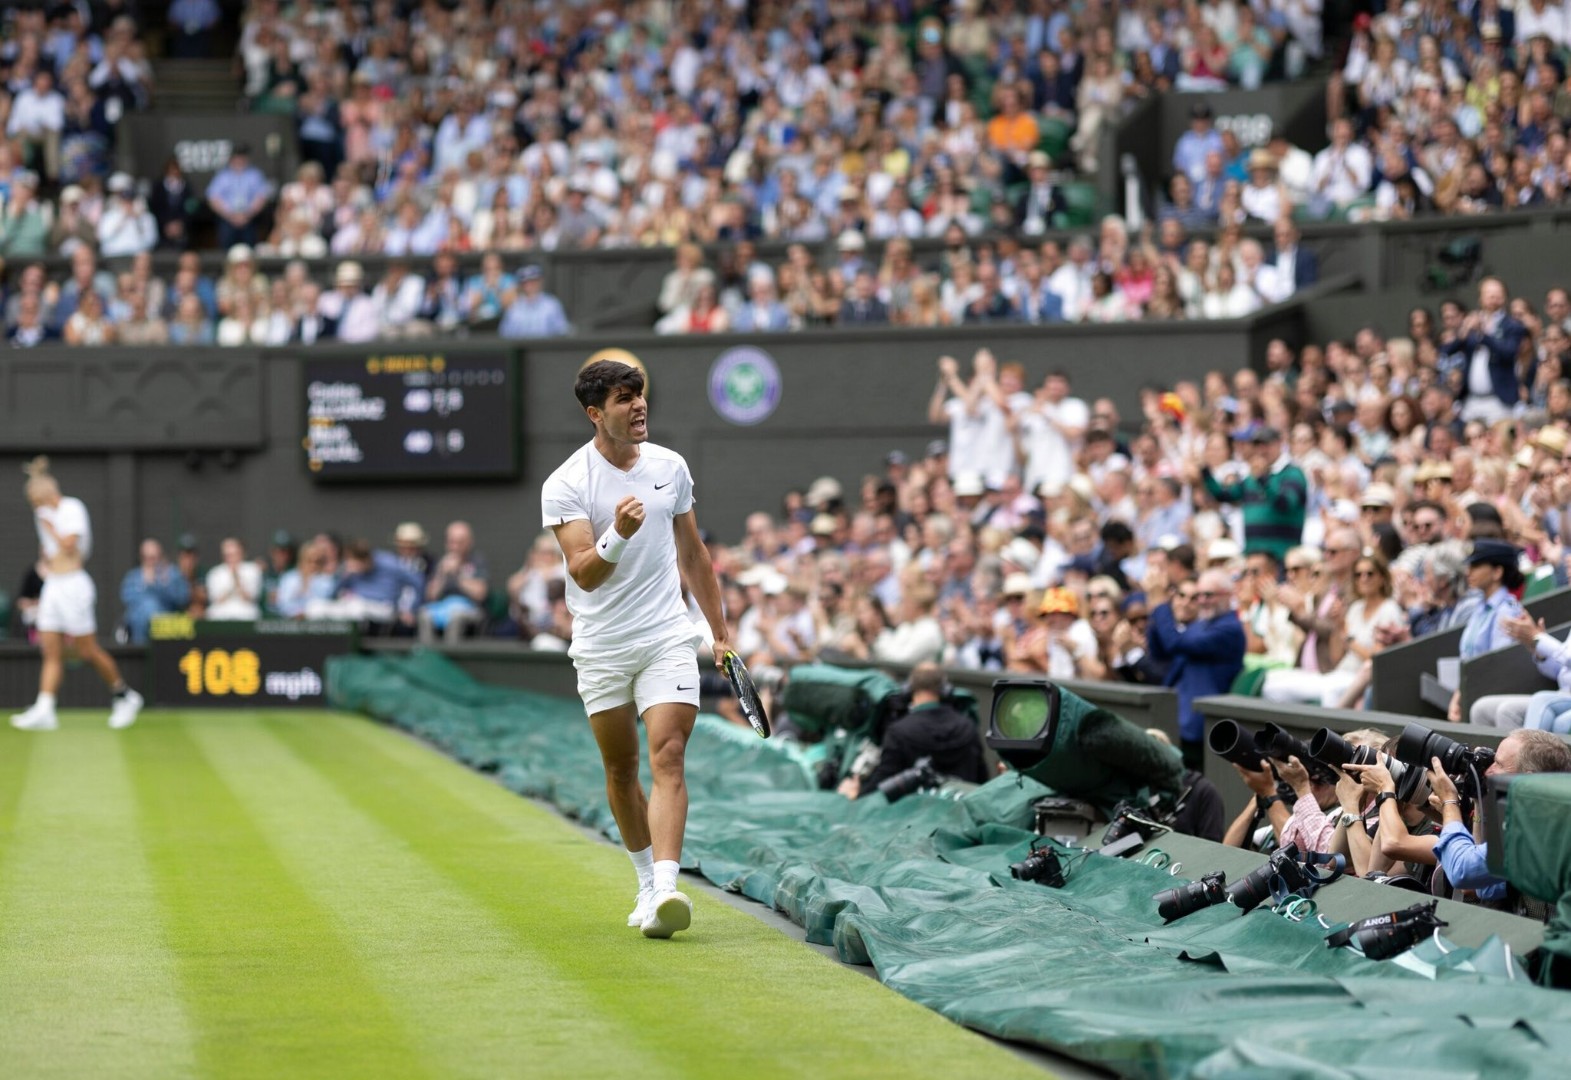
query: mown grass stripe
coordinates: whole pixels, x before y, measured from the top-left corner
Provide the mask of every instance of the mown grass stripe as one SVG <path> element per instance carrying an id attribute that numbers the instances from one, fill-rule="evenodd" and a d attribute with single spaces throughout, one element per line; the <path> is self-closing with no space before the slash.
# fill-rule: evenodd
<path id="1" fill-rule="evenodd" d="M 563 983 L 583 986 L 667 1059 L 691 1077 L 775 1076 L 856 1077 L 981 1075 L 1042 1077 L 1042 1072 L 924 1008 L 818 955 L 720 902 L 697 896 L 694 929 L 670 942 L 649 942 L 619 924 L 632 880 L 626 860 L 619 852 L 581 837 L 567 824 L 396 733 L 351 717 L 275 716 L 267 722 L 281 740 L 326 777 L 360 810 L 402 836 L 418 853 L 550 961 Z"/>
<path id="2" fill-rule="evenodd" d="M 185 724 L 237 727 L 255 722 L 233 714 L 222 716 L 151 714 L 137 725 L 135 740 L 127 740 L 142 828 L 184 994 L 196 1034 L 197 1061 L 202 1074 L 230 1078 L 349 1078 L 420 1077 L 438 1074 L 421 1059 L 401 1017 L 383 999 L 329 915 L 294 878 L 273 849 L 274 842 L 203 757 Z"/>
<path id="3" fill-rule="evenodd" d="M 164 1080 L 195 1075 L 192 1038 L 139 833 L 124 748 L 141 732 L 110 732 L 98 712 L 62 714 L 62 729 L 53 733 L 0 733 L 0 1076 L 35 1078 L 113 1075 L 118 1078 Z"/>
<path id="4" fill-rule="evenodd" d="M 331 916 L 390 1005 L 404 1014 L 408 1031 L 445 1077 L 497 1077 L 525 1072 L 543 1077 L 621 1074 L 633 1060 L 639 1077 L 679 1077 L 651 1054 L 637 1054 L 639 1039 L 618 1010 L 608 1011 L 537 957 L 535 943 L 512 932 L 414 852 L 409 831 L 391 831 L 346 800 L 335 784 L 277 740 L 278 725 L 195 725 L 191 730 L 203 755 L 269 838 L 285 865 Z M 465 854 L 479 866 L 515 856 L 518 844 L 491 835 L 473 837 Z M 417 808 L 405 826 L 421 833 L 432 824 Z"/>

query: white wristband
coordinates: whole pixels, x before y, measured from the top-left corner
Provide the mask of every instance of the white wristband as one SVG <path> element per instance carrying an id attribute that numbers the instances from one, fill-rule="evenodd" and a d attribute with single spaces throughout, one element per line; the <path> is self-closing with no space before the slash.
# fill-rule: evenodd
<path id="1" fill-rule="evenodd" d="M 614 524 L 606 529 L 597 542 L 596 551 L 600 558 L 606 562 L 614 564 L 619 562 L 628 540 L 616 532 Z"/>

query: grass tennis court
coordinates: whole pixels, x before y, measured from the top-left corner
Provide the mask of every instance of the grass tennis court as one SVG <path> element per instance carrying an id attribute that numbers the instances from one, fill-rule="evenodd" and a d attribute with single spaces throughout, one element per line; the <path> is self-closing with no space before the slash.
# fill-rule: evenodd
<path id="1" fill-rule="evenodd" d="M 695 929 L 669 942 L 649 941 L 623 926 L 633 879 L 624 855 L 392 730 L 340 713 L 148 712 L 128 733 L 107 731 L 100 713 L 65 713 L 55 734 L 0 733 L 0 1075 L 11 1077 L 368 1077 L 1043 1076 L 1041 1070 L 716 900 L 695 894 Z"/>

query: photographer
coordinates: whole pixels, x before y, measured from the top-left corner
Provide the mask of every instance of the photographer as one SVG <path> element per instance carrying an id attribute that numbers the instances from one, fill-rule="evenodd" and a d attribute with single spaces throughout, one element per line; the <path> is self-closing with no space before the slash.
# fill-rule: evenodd
<path id="1" fill-rule="evenodd" d="M 1396 783 L 1384 764 L 1350 765 L 1345 767 L 1349 774 L 1356 775 L 1365 792 L 1373 796 L 1373 801 L 1364 808 L 1363 822 L 1370 846 L 1367 864 L 1360 867 L 1355 859 L 1355 868 L 1360 874 L 1387 870 L 1396 862 L 1405 863 L 1409 874 L 1427 884 L 1438 861 L 1434 852 L 1438 828 L 1423 802 L 1404 803 L 1397 798 Z M 1382 748 L 1387 755 L 1395 751 L 1394 740 Z"/>
<path id="2" fill-rule="evenodd" d="M 1341 829 L 1346 824 L 1340 804 L 1339 782 L 1329 768 L 1316 761 L 1308 768 L 1295 756 L 1254 770 L 1235 764 L 1234 768 L 1255 796 L 1230 826 L 1223 841 L 1226 845 L 1268 850 L 1294 843 L 1302 850 L 1324 852 L 1342 850 L 1336 844 Z M 1291 789 L 1296 797 L 1290 808 L 1278 788 L 1278 778 Z M 1263 818 L 1268 822 L 1272 835 L 1267 838 L 1257 824 Z"/>
<path id="3" fill-rule="evenodd" d="M 854 799 L 863 793 L 875 791 L 883 781 L 915 765 L 920 758 L 929 757 L 937 773 L 974 783 L 982 783 L 987 779 L 978 729 L 972 718 L 942 701 L 947 682 L 936 664 L 924 663 L 913 667 L 909 680 L 911 703 L 909 711 L 889 725 L 883 736 L 878 764 L 865 778 L 851 776 L 842 781 L 838 789 L 843 796 Z"/>
<path id="4" fill-rule="evenodd" d="M 1443 824 L 1434 852 L 1451 885 L 1458 889 L 1471 889 L 1483 901 L 1502 901 L 1507 899 L 1508 883 L 1490 874 L 1487 868 L 1487 845 L 1476 841 L 1463 820 L 1458 790 L 1436 757 L 1429 772 L 1429 783 L 1434 792 L 1429 803 L 1442 814 Z M 1558 737 L 1548 732 L 1535 730 L 1517 730 L 1501 741 L 1486 775 L 1571 772 L 1571 749 Z"/>

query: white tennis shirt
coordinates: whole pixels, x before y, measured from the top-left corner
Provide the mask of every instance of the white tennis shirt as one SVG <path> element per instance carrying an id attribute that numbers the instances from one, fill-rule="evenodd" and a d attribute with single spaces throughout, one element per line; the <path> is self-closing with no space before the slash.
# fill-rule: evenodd
<path id="1" fill-rule="evenodd" d="M 60 552 L 60 545 L 44 526 L 44 522 L 51 522 L 59 537 L 79 536 L 77 551 L 84 561 L 91 555 L 92 539 L 88 512 L 83 502 L 76 498 L 67 496 L 61 498 L 57 506 L 35 508 L 35 524 L 41 547 L 46 557 L 52 559 Z"/>
<path id="2" fill-rule="evenodd" d="M 673 523 L 675 517 L 691 510 L 694 504 L 692 476 L 681 454 L 651 443 L 641 444 L 638 461 L 626 472 L 608 462 L 591 442 L 580 448 L 547 479 L 542 490 L 542 524 L 549 529 L 576 520 L 587 520 L 596 539 L 614 522 L 616 505 L 629 494 L 643 503 L 645 522 L 628 541 L 612 575 L 592 593 L 582 590 L 569 575 L 566 580 L 566 602 L 575 622 L 570 656 L 602 654 L 666 637 L 695 632 L 682 600 Z"/>

